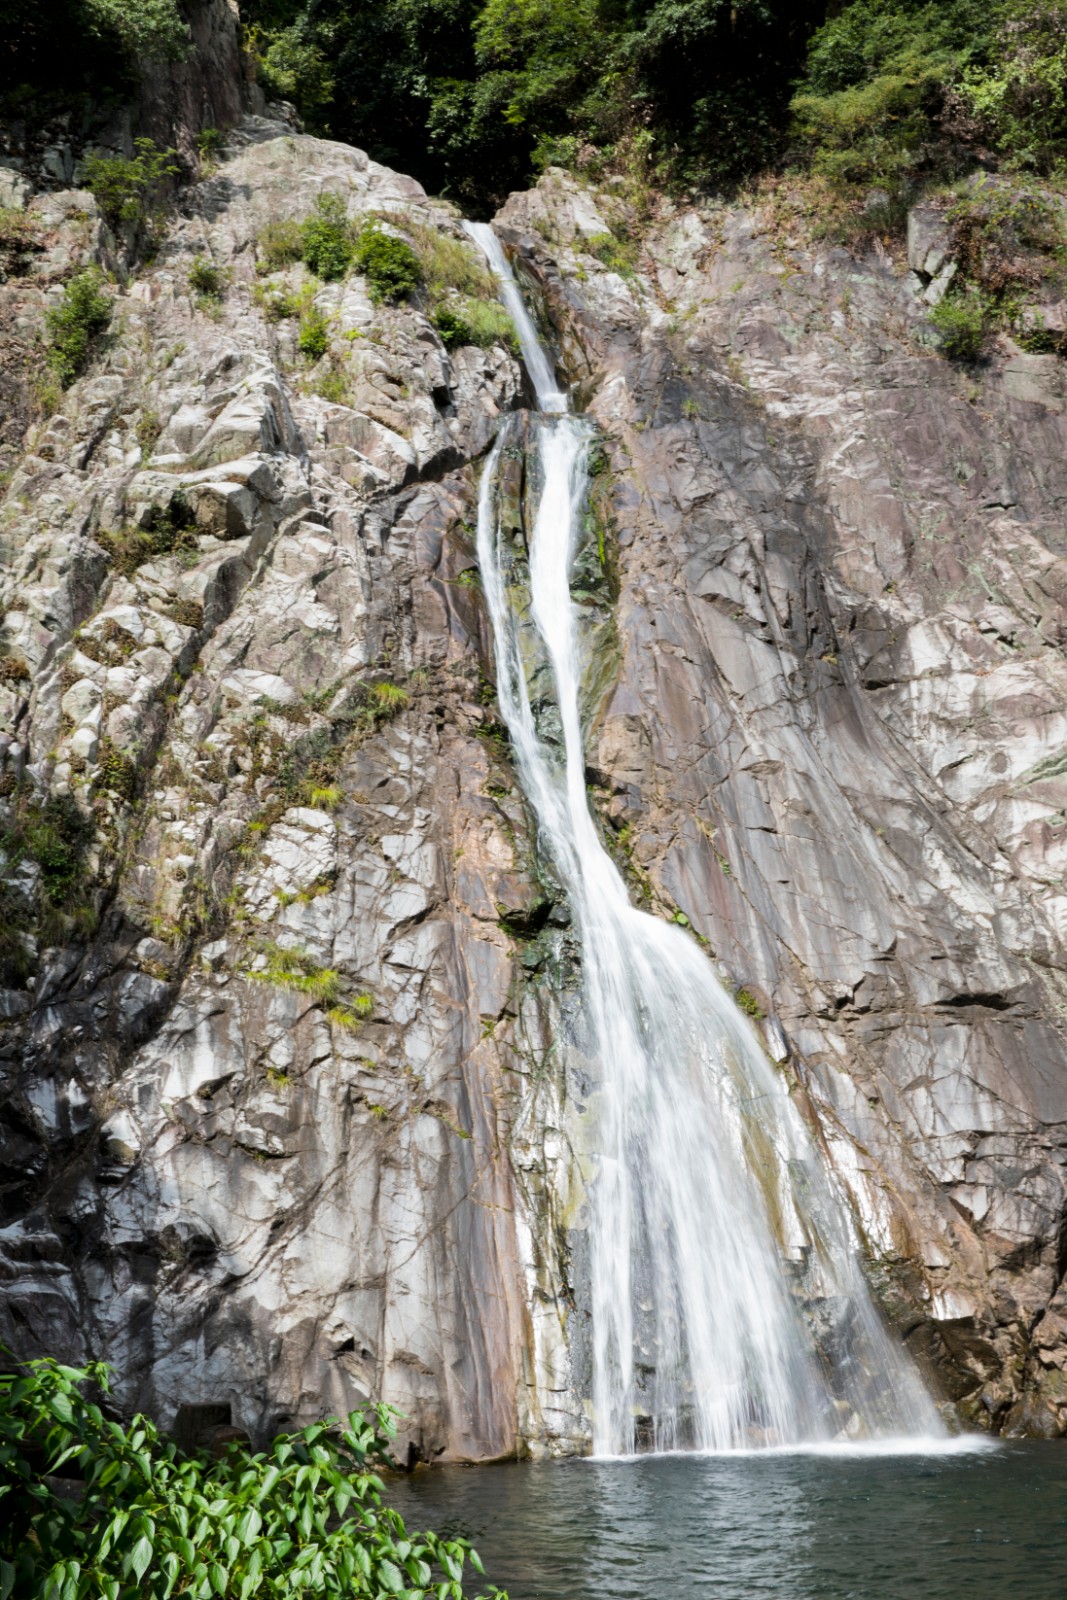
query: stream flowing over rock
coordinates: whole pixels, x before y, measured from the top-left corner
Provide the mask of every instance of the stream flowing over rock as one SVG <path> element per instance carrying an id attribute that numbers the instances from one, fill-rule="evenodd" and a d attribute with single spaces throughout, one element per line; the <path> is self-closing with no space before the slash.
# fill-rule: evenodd
<path id="1" fill-rule="evenodd" d="M 49 419 L 31 427 L 0 507 L 5 660 L 24 664 L 1 675 L 6 803 L 23 783 L 93 808 L 96 925 L 57 945 L 46 926 L 1 995 L 0 1335 L 17 1348 L 114 1362 L 121 1401 L 174 1422 L 215 1406 L 255 1436 L 375 1397 L 399 1406 L 408 1459 L 582 1452 L 589 1447 L 588 1137 L 574 1046 L 580 979 L 568 905 L 534 839 L 494 700 L 491 637 L 473 548 L 480 468 L 506 414 L 526 404 L 522 369 L 504 346 L 445 348 L 421 302 L 377 306 L 360 276 L 310 290 L 347 355 L 344 402 L 311 391 L 293 320 L 269 321 L 256 286 L 254 242 L 268 224 L 307 215 L 319 193 L 470 248 L 455 210 L 361 153 L 246 115 L 210 175 L 184 192 L 156 258 L 121 284 L 109 346 Z M 1067 1066 L 1064 1049 L 1067 822 L 1067 580 L 1063 561 L 1067 442 L 1062 362 L 1006 345 L 978 376 L 957 371 L 924 344 L 924 284 L 900 263 L 805 246 L 745 208 L 659 202 L 632 271 L 600 259 L 626 201 L 550 169 L 535 191 L 511 197 L 495 224 L 598 434 L 587 546 L 571 589 L 589 607 L 593 642 L 585 686 L 588 782 L 605 839 L 641 905 L 690 929 L 783 1075 L 849 1201 L 867 1252 L 871 1287 L 935 1391 L 970 1426 L 1043 1435 L 1067 1434 Z M 111 248 L 89 194 L 51 191 L 28 200 L 50 240 L 27 277 L 0 286 L 5 327 L 39 320 L 51 274 Z M 173 530 L 140 565 L 116 557 L 115 530 Z M 199 300 L 187 277 L 198 255 L 227 275 L 221 301 Z M 519 455 L 500 487 L 521 530 L 525 489 Z M 32 902 L 35 866 L 9 875 L 8 908 Z"/>

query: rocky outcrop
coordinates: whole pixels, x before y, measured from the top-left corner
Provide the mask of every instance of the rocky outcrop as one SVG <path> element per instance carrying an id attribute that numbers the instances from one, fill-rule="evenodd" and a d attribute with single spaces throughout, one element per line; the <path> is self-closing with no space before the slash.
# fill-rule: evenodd
<path id="1" fill-rule="evenodd" d="M 156 260 L 117 291 L 111 340 L 93 369 L 27 437 L 2 503 L 7 924 L 0 1094 L 3 1107 L 0 1334 L 19 1346 L 112 1360 L 124 1399 L 188 1430 L 211 1416 L 258 1434 L 375 1396 L 406 1412 L 401 1447 L 424 1458 L 581 1449 L 586 1442 L 583 1157 L 567 1060 L 575 979 L 565 905 L 538 863 L 493 703 L 490 653 L 471 539 L 478 467 L 503 413 L 521 403 L 521 372 L 505 347 L 445 349 L 424 307 L 376 305 L 361 277 L 323 286 L 294 265 L 263 274 L 265 230 L 307 214 L 323 190 L 414 240 L 468 249 L 452 210 L 354 151 L 251 117 L 231 138 L 216 172 L 188 191 Z M 1064 592 L 1058 555 L 1064 420 L 1061 365 L 1006 345 L 984 371 L 957 372 L 923 342 L 929 242 L 915 282 L 903 262 L 810 248 L 758 211 L 657 205 L 638 252 L 621 238 L 635 216 L 623 188 L 594 193 L 553 172 L 500 218 L 603 441 L 592 510 L 619 598 L 589 663 L 589 777 L 607 838 L 645 901 L 701 937 L 812 1121 L 862 1224 L 876 1289 L 928 1372 L 970 1424 L 1046 1434 L 1067 1428 L 1063 971 Z M 48 229 L 19 284 L 29 350 L 56 264 L 88 261 L 107 247 L 90 196 L 47 195 Z M 18 845 L 27 820 L 56 827 L 76 869 L 52 904 L 56 859 Z M 318 316 L 330 348 L 312 361 L 286 308 Z M 211 294 L 189 284 L 197 258 L 218 273 Z"/>
<path id="2" fill-rule="evenodd" d="M 254 1435 L 374 1396 L 400 1407 L 411 1452 L 476 1457 L 514 1451 L 536 1313 L 528 1305 L 544 1248 L 525 1216 L 507 1133 L 536 1091 L 547 1035 L 536 954 L 520 966 L 526 910 L 545 898 L 531 876 L 523 820 L 493 719 L 470 534 L 472 465 L 519 394 L 520 371 L 503 346 L 446 353 L 425 312 L 375 303 L 361 278 L 324 287 L 297 266 L 257 279 L 257 245 L 267 225 L 307 216 L 318 193 L 471 251 L 450 210 L 357 152 L 248 120 L 215 175 L 190 192 L 158 258 L 117 296 L 107 355 L 31 436 L 2 506 L 6 660 L 25 664 L 4 683 L 9 824 L 48 794 L 70 797 L 97 825 L 77 913 L 92 936 L 71 944 L 71 925 L 24 917 L 22 969 L 9 948 L 4 1047 L 3 1334 L 19 1346 L 108 1357 L 121 1375 L 122 1398 L 173 1420 L 219 1405 Z M 326 320 L 332 352 L 317 367 L 298 352 L 298 320 L 269 320 L 264 309 L 286 293 Z M 210 260 L 224 288 L 205 299 L 188 282 L 193 260 Z M 533 1115 L 523 1141 L 535 1186 L 545 1118 Z M 534 1437 L 546 1425 L 530 1399 L 521 1427 Z M 23 855 L 23 912 L 39 868 Z"/>
<path id="3" fill-rule="evenodd" d="M 1066 429 L 1060 361 L 1026 354 L 1006 341 L 982 370 L 958 370 L 931 351 L 924 318 L 924 280 L 936 282 L 945 262 L 922 217 L 908 235 L 925 280 L 908 279 L 905 263 L 807 247 L 771 214 L 662 206 L 631 269 L 612 270 L 634 216 L 624 197 L 602 194 L 599 228 L 588 221 L 590 197 L 559 172 L 508 204 L 498 222 L 524 259 L 608 447 L 613 483 L 607 512 L 618 549 L 620 669 L 589 739 L 603 815 L 659 909 L 683 915 L 714 952 L 727 981 L 758 1001 L 766 1045 L 789 1071 L 861 1220 L 877 1289 L 914 1349 L 969 1423 L 1050 1434 L 1067 1429 L 1067 1359 L 1063 1315 L 1067 1261 L 1067 1057 L 1064 1049 L 1065 607 L 1060 506 Z"/>

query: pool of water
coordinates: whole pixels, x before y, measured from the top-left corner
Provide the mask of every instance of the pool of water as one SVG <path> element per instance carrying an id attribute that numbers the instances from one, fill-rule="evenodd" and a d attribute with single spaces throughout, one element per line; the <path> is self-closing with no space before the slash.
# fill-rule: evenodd
<path id="1" fill-rule="evenodd" d="M 840 1453 L 649 1457 L 627 1462 L 569 1462 L 424 1469 L 390 1488 L 389 1497 L 412 1525 L 470 1537 L 485 1562 L 488 1580 L 508 1589 L 512 1600 L 678 1600 L 695 1594 L 725 1600 L 998 1600 L 1064 1600 L 1067 1595 L 1067 1443 L 1010 1442 L 991 1448 L 928 1455 Z"/>

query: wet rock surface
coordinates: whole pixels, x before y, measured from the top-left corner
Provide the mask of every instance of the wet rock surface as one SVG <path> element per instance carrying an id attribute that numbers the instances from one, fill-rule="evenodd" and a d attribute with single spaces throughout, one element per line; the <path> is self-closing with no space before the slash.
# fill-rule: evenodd
<path id="1" fill-rule="evenodd" d="M 512 197 L 497 223 L 518 250 L 606 443 L 613 483 L 609 516 L 618 553 L 620 669 L 589 738 L 602 812 L 656 906 L 686 918 L 743 997 L 772 1055 L 791 1075 L 862 1224 L 876 1289 L 918 1356 L 969 1423 L 1045 1434 L 1067 1431 L 1062 1319 L 1067 1177 L 1067 1060 L 1064 1048 L 1065 633 L 1062 364 L 1003 343 L 983 369 L 959 370 L 930 349 L 923 284 L 943 269 L 934 219 L 916 218 L 908 241 L 926 276 L 907 275 L 907 261 L 810 250 L 758 211 L 661 207 L 630 272 L 612 271 L 589 244 L 588 195 L 554 172 L 533 193 Z M 601 238 L 631 220 L 626 204 L 601 194 Z"/>

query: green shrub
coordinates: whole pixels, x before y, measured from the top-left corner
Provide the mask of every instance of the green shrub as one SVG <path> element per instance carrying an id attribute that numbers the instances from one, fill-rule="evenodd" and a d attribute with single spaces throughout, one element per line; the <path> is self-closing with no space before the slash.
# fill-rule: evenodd
<path id="1" fill-rule="evenodd" d="M 263 285 L 257 285 L 254 292 L 254 297 L 269 322 L 277 322 L 298 317 L 303 309 L 303 303 L 300 295 L 285 288 L 269 288 Z"/>
<path id="2" fill-rule="evenodd" d="M 952 360 L 973 361 L 981 354 L 990 326 L 989 314 L 985 299 L 978 293 L 971 290 L 947 295 L 931 312 L 929 320 L 938 335 L 941 352 Z"/>
<path id="3" fill-rule="evenodd" d="M 372 1600 L 381 1597 L 463 1600 L 464 1566 L 484 1570 L 467 1541 L 408 1531 L 398 1513 L 382 1504 L 384 1485 L 374 1468 L 387 1462 L 394 1413 L 382 1406 L 351 1412 L 343 1425 L 330 1417 L 296 1433 L 279 1435 L 263 1453 L 233 1446 L 222 1459 L 179 1451 L 143 1414 L 124 1425 L 105 1414 L 110 1370 L 98 1361 L 79 1369 L 39 1360 L 19 1366 L 7 1355 L 0 1383 L 0 1594 L 51 1600 L 274 1600 Z M 56 1486 L 54 1475 L 66 1472 L 84 1480 L 82 1495 L 68 1499 Z M 91 1384 L 103 1403 L 96 1404 L 81 1392 Z"/>
<path id="4" fill-rule="evenodd" d="M 86 367 L 98 337 L 109 327 L 112 311 L 112 299 L 103 291 L 104 277 L 99 268 L 91 267 L 72 278 L 67 284 L 60 305 L 50 308 L 46 315 L 46 329 L 49 342 L 48 357 L 49 365 L 62 387 L 67 388 Z"/>
<path id="5" fill-rule="evenodd" d="M 325 370 L 318 372 L 311 385 L 312 392 L 332 404 L 342 405 L 346 404 L 349 396 L 349 386 L 347 374 L 341 366 L 331 365 Z"/>
<path id="6" fill-rule="evenodd" d="M 119 155 L 109 156 L 89 155 L 85 161 L 86 185 L 93 194 L 103 217 L 114 230 L 125 224 L 137 229 L 151 229 L 157 224 L 162 211 L 166 185 L 169 179 L 178 175 L 180 170 L 174 159 L 178 153 L 173 149 L 160 150 L 151 138 L 142 137 L 135 140 L 136 156 L 131 159 Z"/>
<path id="7" fill-rule="evenodd" d="M 420 283 L 422 275 L 418 258 L 411 246 L 404 241 L 384 231 L 378 222 L 371 220 L 363 225 L 356 240 L 353 263 L 357 271 L 367 278 L 373 300 L 394 302 L 411 294 Z"/>
<path id="8" fill-rule="evenodd" d="M 629 242 L 618 239 L 611 232 L 591 236 L 585 242 L 585 248 L 611 271 L 628 280 L 633 278 L 635 273 L 635 250 Z"/>
<path id="9" fill-rule="evenodd" d="M 291 219 L 281 219 L 267 223 L 257 236 L 257 245 L 268 271 L 278 271 L 302 259 L 303 251 L 303 237 L 301 223 Z"/>
<path id="10" fill-rule="evenodd" d="M 33 802 L 27 805 L 18 823 L 15 844 L 36 861 L 41 871 L 41 884 L 44 895 L 53 908 L 67 909 L 78 896 L 78 891 L 84 876 L 87 853 L 93 837 L 93 827 L 72 796 L 50 796 L 42 803 Z M 9 853 L 9 843 L 5 840 L 5 853 Z"/>
<path id="11" fill-rule="evenodd" d="M 305 312 L 302 318 L 297 342 L 300 352 L 311 361 L 316 361 L 325 355 L 329 346 L 329 323 L 325 313 L 311 305 Z"/>
<path id="12" fill-rule="evenodd" d="M 386 681 L 374 684 L 369 690 L 369 702 L 376 720 L 391 720 L 410 704 L 410 695 L 403 687 L 391 682 Z"/>
<path id="13" fill-rule="evenodd" d="M 462 295 L 480 298 L 496 298 L 497 290 L 483 254 L 473 246 L 471 242 L 414 219 L 405 219 L 405 232 L 411 236 L 424 282 L 431 297 L 437 299 L 452 289 Z"/>
<path id="14" fill-rule="evenodd" d="M 329 281 L 344 277 L 352 263 L 355 250 L 350 226 L 343 201 L 333 194 L 325 193 L 318 196 L 314 213 L 303 223 L 301 230 L 301 254 L 305 265 L 321 279 Z"/>
<path id="15" fill-rule="evenodd" d="M 464 345 L 473 345 L 485 348 L 500 342 L 514 353 L 518 355 L 518 339 L 510 316 L 499 302 L 465 299 L 460 301 L 450 301 L 437 307 L 433 314 L 433 321 L 446 348 Z"/>
<path id="16" fill-rule="evenodd" d="M 965 278 L 989 294 L 997 297 L 1034 287 L 1058 265 L 1062 272 L 1067 248 L 1061 209 L 1032 188 L 1032 180 L 980 178 L 946 212 L 952 231 L 952 252 Z"/>
<path id="17" fill-rule="evenodd" d="M 188 279 L 190 288 L 201 298 L 216 301 L 221 300 L 226 280 L 225 272 L 203 256 L 196 256 L 189 270 Z"/>
<path id="18" fill-rule="evenodd" d="M 121 750 L 108 738 L 104 738 L 101 742 L 95 783 L 96 787 L 123 800 L 131 800 L 135 794 L 137 782 L 137 769 L 134 759 Z"/>
<path id="19" fill-rule="evenodd" d="M 741 987 L 735 993 L 735 1000 L 740 1009 L 748 1016 L 756 1020 L 763 1019 L 764 1013 L 757 999 L 747 988 Z"/>

